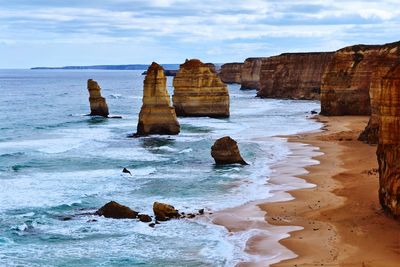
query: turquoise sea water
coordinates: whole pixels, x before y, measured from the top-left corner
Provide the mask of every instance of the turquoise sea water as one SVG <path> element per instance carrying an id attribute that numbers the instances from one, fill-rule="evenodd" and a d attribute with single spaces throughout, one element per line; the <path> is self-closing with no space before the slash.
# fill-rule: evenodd
<path id="1" fill-rule="evenodd" d="M 138 211 L 151 214 L 152 202 L 157 201 L 170 203 L 180 210 L 190 212 L 203 208 L 211 212 L 240 205 L 253 200 L 271 197 L 268 179 L 273 163 L 283 162 L 291 152 L 286 142 L 272 136 L 290 134 L 318 129 L 321 125 L 307 118 L 311 110 L 320 109 L 317 102 L 305 101 L 257 99 L 254 91 L 240 91 L 238 85 L 230 85 L 231 115 L 230 119 L 192 118 L 180 118 L 181 132 L 179 136 L 155 136 L 135 139 L 126 137 L 136 131 L 137 118 L 141 105 L 143 78 L 138 71 L 0 70 L 0 266 L 231 266 L 244 255 L 237 245 L 231 242 L 225 228 L 208 223 L 206 219 L 170 221 L 159 225 L 154 229 L 139 221 L 106 219 L 84 214 L 93 212 L 110 200 L 115 200 Z M 216 139 L 228 134 L 238 141 L 243 157 L 251 165 L 216 167 L 210 154 L 210 148 Z M 86 82 L 89 77 L 97 80 L 102 88 L 102 95 L 106 97 L 111 114 L 122 115 L 123 119 L 107 119 L 84 116 L 89 110 Z M 132 171 L 132 177 L 121 172 L 125 166 Z M 170 95 L 173 89 L 169 78 L 168 83 Z"/>

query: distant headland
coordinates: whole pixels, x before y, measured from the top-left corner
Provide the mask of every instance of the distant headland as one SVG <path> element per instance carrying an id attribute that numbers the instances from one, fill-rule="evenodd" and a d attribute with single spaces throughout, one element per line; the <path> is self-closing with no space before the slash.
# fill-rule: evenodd
<path id="1" fill-rule="evenodd" d="M 85 69 L 92 70 L 147 70 L 149 66 L 148 64 L 131 64 L 127 65 L 103 65 L 81 66 L 74 66 L 52 67 L 33 67 L 30 69 L 35 70 L 81 70 Z M 165 69 L 172 70 L 178 70 L 179 68 L 179 64 L 162 64 L 162 65 Z"/>

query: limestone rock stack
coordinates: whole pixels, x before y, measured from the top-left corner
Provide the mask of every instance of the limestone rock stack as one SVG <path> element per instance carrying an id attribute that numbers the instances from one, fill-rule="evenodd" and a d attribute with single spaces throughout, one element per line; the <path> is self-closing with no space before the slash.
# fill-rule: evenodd
<path id="1" fill-rule="evenodd" d="M 260 87 L 260 73 L 262 61 L 262 60 L 266 58 L 247 58 L 244 62 L 242 69 L 241 76 L 241 89 L 243 90 L 250 89 L 254 89 L 258 90 Z"/>
<path id="2" fill-rule="evenodd" d="M 368 115 L 372 113 L 376 114 L 377 108 L 375 101 L 379 102 L 380 80 L 386 73 L 399 59 L 399 51 L 398 49 L 399 43 L 393 43 L 384 45 L 356 45 L 337 50 L 331 62 L 326 69 L 322 82 L 321 93 L 321 114 L 330 116 L 345 115 Z M 366 139 L 371 139 L 368 133 L 365 133 Z M 377 126 L 375 118 L 371 125 Z"/>
<path id="3" fill-rule="evenodd" d="M 400 64 L 395 67 L 384 77 L 382 81 L 380 105 L 379 111 L 380 113 L 379 125 L 380 129 L 379 134 L 379 142 L 377 151 L 377 155 L 379 166 L 379 183 L 380 181 L 379 196 L 380 202 L 384 210 L 396 217 L 400 218 Z"/>
<path id="4" fill-rule="evenodd" d="M 109 113 L 108 107 L 105 98 L 101 96 L 101 89 L 97 82 L 91 79 L 90 78 L 87 82 L 87 86 L 89 93 L 89 99 L 91 112 L 90 115 L 93 116 L 99 116 L 108 117 Z"/>
<path id="5" fill-rule="evenodd" d="M 236 141 L 230 137 L 229 136 L 225 136 L 225 137 L 218 139 L 214 144 L 211 149 L 211 154 L 217 164 L 221 165 L 228 164 L 233 164 L 238 163 L 244 165 L 248 165 L 244 160 L 241 155 Z"/>
<path id="6" fill-rule="evenodd" d="M 139 136 L 153 134 L 165 134 L 172 135 L 180 133 L 180 126 L 177 120 L 174 108 L 170 105 L 170 97 L 167 91 L 166 84 L 166 79 L 163 67 L 158 64 L 153 62 L 147 70 L 147 74 L 144 80 L 143 101 L 142 107 L 139 116 L 139 121 L 137 127 L 137 135 Z"/>
<path id="7" fill-rule="evenodd" d="M 199 60 L 195 59 L 188 60 L 183 64 L 181 64 L 178 72 L 173 81 L 174 90 L 173 103 L 177 116 L 191 116 L 198 117 L 202 116 L 215 117 L 229 117 L 229 95 L 227 87 L 215 73 L 207 66 Z"/>
<path id="8" fill-rule="evenodd" d="M 241 82 L 241 75 L 243 64 L 244 63 L 226 63 L 221 66 L 221 69 L 219 75 L 222 81 L 229 84 L 232 83 L 236 83 L 240 84 Z"/>
<path id="9" fill-rule="evenodd" d="M 260 89 L 257 94 L 259 97 L 268 98 L 308 99 L 319 99 L 322 76 L 326 67 L 332 59 L 334 53 L 328 52 L 323 52 L 319 53 L 288 53 L 262 59 L 260 75 Z"/>

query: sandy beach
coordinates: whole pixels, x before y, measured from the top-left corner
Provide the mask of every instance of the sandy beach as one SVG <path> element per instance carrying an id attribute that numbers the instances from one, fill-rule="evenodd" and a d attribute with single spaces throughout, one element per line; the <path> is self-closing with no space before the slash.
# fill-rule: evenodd
<path id="1" fill-rule="evenodd" d="M 321 163 L 306 168 L 310 173 L 299 177 L 318 186 L 314 188 L 297 190 L 289 192 L 295 199 L 291 201 L 275 203 L 261 204 L 260 207 L 267 213 L 266 218 L 270 224 L 287 226 L 291 225 L 302 226 L 304 230 L 292 232 L 289 237 L 279 242 L 299 256 L 290 260 L 283 261 L 272 266 L 383 266 L 387 267 L 400 265 L 400 223 L 385 215 L 380 206 L 377 195 L 378 187 L 377 162 L 375 154 L 377 146 L 371 146 L 357 141 L 357 137 L 368 121 L 367 117 L 352 116 L 340 117 L 328 117 L 318 116 L 317 119 L 325 124 L 323 132 L 292 136 L 289 142 L 299 142 L 309 144 L 318 148 L 325 154 L 315 157 Z"/>

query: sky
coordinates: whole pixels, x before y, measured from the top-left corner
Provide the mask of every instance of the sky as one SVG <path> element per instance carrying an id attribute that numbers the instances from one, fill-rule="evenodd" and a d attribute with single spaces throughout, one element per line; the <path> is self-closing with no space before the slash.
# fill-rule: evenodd
<path id="1" fill-rule="evenodd" d="M 0 0 L 0 68 L 27 68 L 37 66 L 93 65 L 100 64 L 148 64 L 154 61 L 161 63 L 181 63 L 187 58 L 198 58 L 205 62 L 221 63 L 230 62 L 241 62 L 248 57 L 269 56 L 287 52 L 332 51 L 352 44 L 381 44 L 400 40 L 400 0 L 369 1 L 315 0 L 218 0 L 83 0 Z"/>

